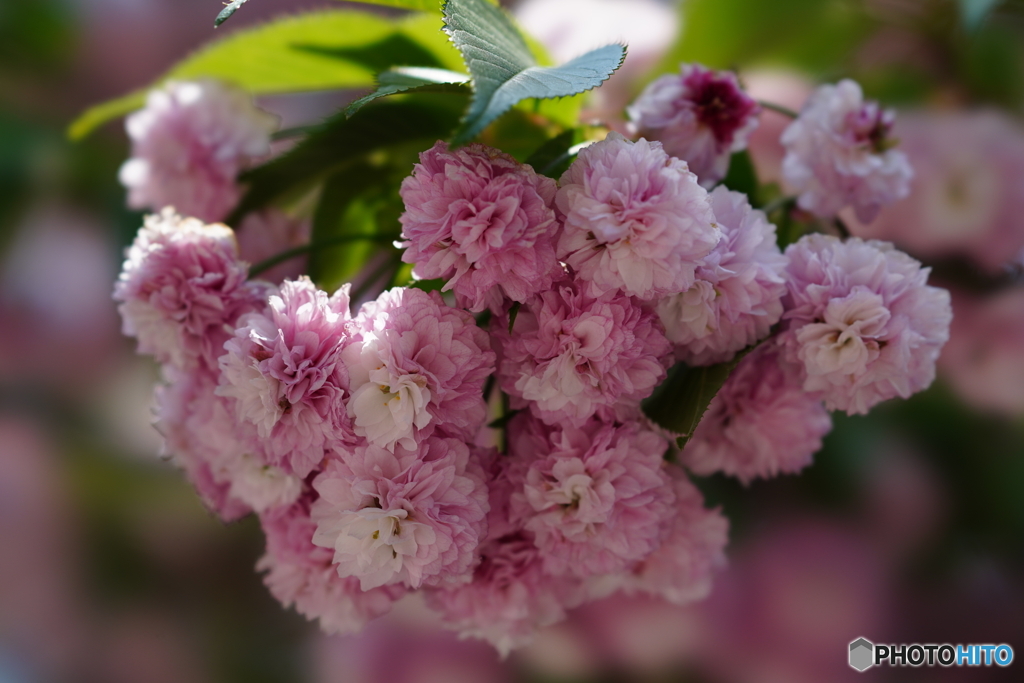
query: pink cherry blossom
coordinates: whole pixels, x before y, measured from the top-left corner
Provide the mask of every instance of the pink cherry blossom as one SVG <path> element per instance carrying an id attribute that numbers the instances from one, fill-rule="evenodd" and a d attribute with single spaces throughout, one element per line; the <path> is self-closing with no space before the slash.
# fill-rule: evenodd
<path id="1" fill-rule="evenodd" d="M 709 188 L 727 175 L 731 154 L 746 149 L 749 136 L 757 126 L 761 108 L 741 87 L 735 74 L 728 71 L 714 71 L 696 63 L 680 65 L 680 73 L 663 75 L 649 84 L 631 106 L 627 108 L 633 130 L 639 135 L 662 143 L 667 153 L 685 161 L 704 187 Z"/>
<path id="2" fill-rule="evenodd" d="M 559 225 L 554 212 L 555 181 L 540 175 L 499 150 L 477 144 L 453 151 L 440 141 L 423 153 L 411 176 L 403 180 L 401 193 L 407 209 L 400 219 L 405 239 L 403 261 L 415 264 L 414 275 L 422 279 L 445 278 L 444 291 L 453 290 L 459 305 L 475 311 L 500 309 L 505 298 L 522 302 L 535 293 L 548 289 L 563 273 L 554 251 Z"/>
<path id="3" fill-rule="evenodd" d="M 545 571 L 556 575 L 585 576 L 620 572 L 656 549 L 662 540 L 663 523 L 673 512 L 674 495 L 662 458 L 669 444 L 660 436 L 634 422 L 618 426 L 594 419 L 582 427 L 549 427 L 524 412 L 515 418 L 509 428 L 510 452 L 514 460 L 508 475 L 516 487 L 510 498 L 511 518 L 535 536 L 535 544 L 541 551 Z"/>
<path id="4" fill-rule="evenodd" d="M 844 242 L 830 236 L 812 233 L 786 249 L 789 260 L 785 306 L 787 358 L 803 367 L 803 389 L 821 397 L 829 409 L 863 414 L 880 401 L 897 396 L 906 397 L 929 386 L 935 375 L 935 362 L 948 337 L 952 313 L 948 291 L 927 285 L 929 270 L 888 243 L 852 238 Z"/>
<path id="5" fill-rule="evenodd" d="M 737 477 L 746 485 L 756 478 L 769 478 L 781 473 L 795 473 L 810 464 L 813 456 L 822 446 L 822 439 L 832 428 L 831 418 L 819 399 L 806 393 L 800 385 L 799 368 L 789 366 L 780 355 L 776 344 L 769 340 L 742 360 L 713 400 L 684 449 L 681 458 L 682 463 L 695 474 L 704 475 L 720 472 Z"/>
<path id="6" fill-rule="evenodd" d="M 1018 120 L 996 111 L 956 112 L 921 111 L 902 115 L 894 127 L 894 132 L 915 170 L 910 196 L 905 200 L 883 209 L 876 220 L 867 225 L 850 224 L 850 229 L 858 236 L 892 241 L 899 247 L 918 257 L 935 258 L 966 257 L 990 272 L 998 272 L 1009 262 L 1019 261 L 1024 251 L 1024 128 Z"/>
<path id="7" fill-rule="evenodd" d="M 270 135 L 278 126 L 278 118 L 256 108 L 248 94 L 238 87 L 208 79 L 196 81 L 170 81 L 148 95 L 145 108 L 127 117 L 126 128 L 132 143 L 131 156 L 120 169 L 120 180 L 129 190 L 128 204 L 133 208 L 158 210 L 171 205 L 180 213 L 208 221 L 222 221 L 240 200 L 242 190 L 235 178 L 252 159 L 267 155 L 270 150 Z"/>
<path id="8" fill-rule="evenodd" d="M 283 283 L 278 293 L 271 296 L 266 311 L 246 315 L 240 321 L 234 337 L 225 344 L 225 354 L 220 358 L 221 378 L 217 393 L 234 400 L 237 418 L 256 426 L 269 462 L 283 467 L 289 472 L 303 478 L 319 465 L 327 450 L 357 441 L 343 404 L 348 382 L 339 356 L 348 331 L 349 310 L 348 289 L 343 288 L 330 298 L 305 278 Z"/>
<path id="9" fill-rule="evenodd" d="M 581 292 L 581 286 L 565 282 L 556 288 L 537 295 L 519 310 L 512 332 L 508 331 L 508 315 L 494 318 L 491 335 L 501 347 L 502 357 L 499 376 L 501 388 L 512 397 L 514 408 L 529 406 L 535 415 L 552 424 L 565 421 L 580 426 L 594 415 L 613 416 L 618 405 L 637 407 L 663 378 L 671 348 L 655 315 L 634 298 L 621 295 L 607 294 L 595 299 Z"/>
<path id="10" fill-rule="evenodd" d="M 408 450 L 415 450 L 417 442 L 439 428 L 446 434 L 469 440 L 474 436 L 484 420 L 486 410 L 482 395 L 484 381 L 493 371 L 495 358 L 487 335 L 467 312 L 446 306 L 438 293 L 409 288 L 396 288 L 383 293 L 376 301 L 364 304 L 355 322 L 360 332 L 342 353 L 351 383 L 351 395 L 347 409 L 356 433 L 376 445 L 393 450 L 397 444 Z"/>
<path id="11" fill-rule="evenodd" d="M 656 307 L 669 339 L 676 344 L 676 357 L 692 366 L 708 365 L 729 360 L 735 353 L 765 337 L 783 313 L 781 298 L 786 289 L 783 273 L 787 261 L 776 244 L 775 227 L 768 222 L 763 212 L 752 209 L 745 195 L 719 186 L 709 195 L 723 238 L 697 270 L 695 283 L 684 292 L 662 299 Z"/>
<path id="12" fill-rule="evenodd" d="M 687 290 L 694 282 L 696 268 L 720 239 L 707 195 L 685 163 L 666 154 L 660 143 L 640 139 L 634 143 L 613 132 L 607 138 L 584 149 L 562 177 L 555 204 L 566 222 L 557 247 L 558 257 L 574 269 L 578 278 L 586 283 L 591 296 L 617 291 L 646 300 Z"/>
<path id="13" fill-rule="evenodd" d="M 288 508 L 280 509 L 261 517 L 261 524 L 266 537 L 266 554 L 258 561 L 257 570 L 265 572 L 264 582 L 276 599 L 286 606 L 294 606 L 296 611 L 310 619 L 318 620 L 322 629 L 328 633 L 348 634 L 360 631 L 367 622 L 390 611 L 393 603 L 405 594 L 405 588 L 399 585 L 389 585 L 365 591 L 361 590 L 357 579 L 340 577 L 332 563 L 332 555 L 329 550 L 317 547 L 312 541 L 316 526 L 309 514 L 311 499 L 307 496 Z"/>
<path id="14" fill-rule="evenodd" d="M 864 101 L 860 85 L 848 78 L 835 85 L 824 85 L 814 91 L 797 118 L 784 132 L 781 140 L 787 151 L 782 170 L 785 181 L 799 193 L 799 207 L 823 217 L 833 216 L 850 204 L 862 222 L 871 222 L 883 206 L 904 198 L 909 194 L 913 172 L 905 154 L 892 148 L 889 134 L 895 118 L 892 112 L 881 108 L 876 102 Z"/>
<path id="15" fill-rule="evenodd" d="M 339 459 L 331 459 L 313 484 L 321 497 L 314 505 L 312 515 L 318 526 L 312 540 L 316 545 L 333 550 L 338 576 L 358 578 L 363 590 L 391 584 L 404 584 L 413 589 L 425 584 L 461 583 L 469 581 L 477 547 L 486 534 L 487 490 L 482 467 L 475 452 L 456 438 L 430 437 L 421 442 L 418 449 L 410 452 L 400 447 L 392 451 L 373 445 L 358 448 Z"/>
<path id="16" fill-rule="evenodd" d="M 228 331 L 241 313 L 256 309 L 267 294 L 267 288 L 259 283 L 247 281 L 247 266 L 239 260 L 234 234 L 224 225 L 206 225 L 197 219 L 183 218 L 166 208 L 161 214 L 147 216 L 127 255 L 113 295 L 123 320 L 123 332 L 138 339 L 138 352 L 153 355 L 158 361 L 186 369 L 202 364 L 215 368 L 223 345 L 230 335 Z"/>
<path id="17" fill-rule="evenodd" d="M 710 510 L 704 507 L 703 496 L 680 469 L 673 467 L 669 469 L 675 493 L 675 510 L 666 523 L 668 529 L 661 545 L 624 575 L 622 587 L 628 592 L 642 592 L 661 597 L 674 604 L 681 605 L 705 598 L 710 593 L 714 571 L 723 567 L 726 561 L 724 551 L 728 538 L 728 521 L 718 509 Z"/>

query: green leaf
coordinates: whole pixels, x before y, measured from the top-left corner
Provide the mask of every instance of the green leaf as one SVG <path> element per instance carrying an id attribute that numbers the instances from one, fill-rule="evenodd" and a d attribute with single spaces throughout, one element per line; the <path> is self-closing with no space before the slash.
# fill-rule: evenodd
<path id="1" fill-rule="evenodd" d="M 664 428 L 681 435 L 677 440 L 677 444 L 681 449 L 693 433 L 712 400 L 738 364 L 754 347 L 752 346 L 738 354 L 730 361 L 706 367 L 690 367 L 683 363 L 679 363 L 669 370 L 668 376 L 648 399 L 643 402 L 643 410 L 648 417 Z"/>
<path id="2" fill-rule="evenodd" d="M 570 129 L 550 139 L 529 156 L 525 163 L 533 167 L 537 173 L 557 179 L 568 166 L 571 161 L 570 149 L 582 142 L 582 129 Z"/>
<path id="3" fill-rule="evenodd" d="M 757 206 L 758 202 L 758 178 L 749 153 L 745 150 L 731 154 L 729 170 L 722 182 L 728 189 L 746 194 L 752 205 Z"/>
<path id="4" fill-rule="evenodd" d="M 350 119 L 339 113 L 326 120 L 323 125 L 284 154 L 242 175 L 241 180 L 250 186 L 238 208 L 227 222 L 233 225 L 243 214 L 271 203 L 280 197 L 320 181 L 373 151 L 405 143 L 413 143 L 424 149 L 437 140 L 448 136 L 457 124 L 460 98 L 448 98 L 457 100 L 452 104 L 427 102 L 422 99 L 399 102 L 382 102 L 359 112 Z"/>
<path id="5" fill-rule="evenodd" d="M 214 26 L 216 28 L 218 27 L 234 14 L 239 8 L 249 0 L 234 0 L 226 5 L 223 10 L 219 13 L 215 19 Z"/>
<path id="6" fill-rule="evenodd" d="M 835 3 L 815 0 L 688 0 L 681 5 L 683 29 L 679 41 L 666 55 L 662 65 L 662 71 L 676 71 L 680 62 L 700 62 L 712 68 L 726 69 L 749 64 L 757 59 L 815 32 L 824 17 Z"/>
<path id="7" fill-rule="evenodd" d="M 383 203 L 372 191 L 387 184 L 388 176 L 387 170 L 364 163 L 356 163 L 330 176 L 324 184 L 313 220 L 311 240 L 312 244 L 328 244 L 335 241 L 338 245 L 315 249 L 309 257 L 309 278 L 328 291 L 332 291 L 355 275 L 384 241 L 389 242 L 397 236 L 397 231 L 392 230 L 390 236 L 381 230 L 382 225 L 377 214 Z M 380 239 L 357 239 L 358 236 L 380 235 Z M 344 242 L 348 238 L 356 241 Z"/>
<path id="8" fill-rule="evenodd" d="M 572 96 L 599 86 L 620 66 L 625 56 L 625 46 L 611 45 L 596 49 L 558 67 L 542 67 L 538 65 L 526 41 L 502 10 L 482 0 L 446 0 L 443 8 L 445 31 L 461 54 L 472 77 L 474 93 L 469 109 L 453 140 L 454 144 L 461 144 L 473 138 L 491 122 L 520 101 L 531 98 L 543 99 Z"/>
<path id="9" fill-rule="evenodd" d="M 984 22 L 990 12 L 999 4 L 1000 0 L 959 0 L 959 4 L 963 23 L 970 30 L 975 30 Z"/>
<path id="10" fill-rule="evenodd" d="M 466 93 L 464 85 L 470 80 L 468 75 L 444 69 L 428 67 L 395 67 L 380 74 L 378 78 L 378 87 L 376 91 L 353 102 L 345 110 L 346 116 L 350 117 L 368 103 L 386 96 L 411 90 L 431 92 L 443 92 Z"/>
<path id="11" fill-rule="evenodd" d="M 377 71 L 395 64 L 386 62 L 398 36 L 421 47 L 420 53 L 434 55 L 439 66 L 450 66 L 456 56 L 449 46 L 441 45 L 444 36 L 434 28 L 426 38 L 427 27 L 419 15 L 398 22 L 366 13 L 333 10 L 308 13 L 237 31 L 207 45 L 177 64 L 155 81 L 150 88 L 168 81 L 209 77 L 229 80 L 255 94 L 266 94 L 346 88 L 372 87 Z M 73 139 L 80 139 L 102 123 L 140 108 L 145 103 L 146 88 L 90 108 L 71 124 L 68 135 Z"/>

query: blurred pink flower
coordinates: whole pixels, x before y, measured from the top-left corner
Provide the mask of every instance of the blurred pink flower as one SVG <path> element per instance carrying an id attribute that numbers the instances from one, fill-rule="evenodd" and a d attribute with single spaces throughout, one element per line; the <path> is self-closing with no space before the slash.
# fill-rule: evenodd
<path id="1" fill-rule="evenodd" d="M 242 191 L 236 180 L 238 173 L 254 158 L 270 153 L 270 134 L 278 127 L 277 117 L 256 108 L 248 94 L 236 86 L 208 79 L 196 81 L 171 81 L 148 94 L 146 107 L 126 118 L 126 128 L 132 141 L 132 156 L 120 169 L 120 180 L 129 190 L 128 203 L 132 208 L 158 210 L 172 205 L 179 213 L 209 222 L 223 220 L 240 199 Z"/>
<path id="2" fill-rule="evenodd" d="M 800 385 L 797 368 L 790 368 L 780 356 L 775 343 L 769 340 L 743 359 L 715 397 L 682 453 L 682 463 L 696 474 L 705 475 L 720 471 L 738 478 L 745 484 L 756 478 L 769 478 L 781 473 L 795 473 L 809 465 L 814 454 L 822 447 L 822 437 L 831 430 L 832 422 L 820 400 L 805 392 Z"/>
<path id="3" fill-rule="evenodd" d="M 239 249 L 240 258 L 252 265 L 268 259 L 288 250 L 309 243 L 311 234 L 311 221 L 303 218 L 295 218 L 274 208 L 248 214 L 236 231 Z M 306 271 L 307 256 L 303 254 L 283 262 L 259 274 L 259 279 L 279 284 L 286 279 L 296 279 Z"/>
<path id="4" fill-rule="evenodd" d="M 560 226 L 552 210 L 557 184 L 499 150 L 478 144 L 452 151 L 441 141 L 420 155 L 420 161 L 402 184 L 401 194 L 407 210 L 401 217 L 405 263 L 414 263 L 413 275 L 425 279 L 441 278 L 447 281 L 442 291 L 453 290 L 459 305 L 474 311 L 499 310 L 506 298 L 522 303 L 533 294 L 547 290 L 564 272 L 555 257 L 554 246 Z"/>
<path id="5" fill-rule="evenodd" d="M 646 300 L 683 291 L 693 284 L 696 269 L 720 238 L 706 192 L 684 162 L 669 156 L 659 143 L 641 139 L 635 143 L 614 132 L 605 139 L 583 149 L 561 179 L 555 205 L 566 221 L 557 249 L 558 257 L 571 266 L 591 296 L 617 291 Z"/>
<path id="6" fill-rule="evenodd" d="M 862 236 L 889 240 L 921 257 L 947 257 L 963 255 L 989 270 L 996 271 L 1005 264 L 1019 260 L 1024 246 L 1024 128 L 1015 120 L 995 111 L 959 112 L 919 112 L 901 114 L 893 131 L 916 170 L 909 198 L 883 210 L 878 219 L 867 225 L 850 225 L 855 233 Z"/>
<path id="7" fill-rule="evenodd" d="M 704 187 L 710 188 L 727 175 L 731 154 L 746 149 L 749 136 L 759 123 L 760 105 L 743 91 L 735 74 L 729 71 L 713 71 L 699 64 L 680 64 L 680 73 L 663 75 L 650 83 L 627 110 L 636 135 L 661 142 L 667 153 L 685 161 Z"/>
<path id="8" fill-rule="evenodd" d="M 950 332 L 950 339 L 941 357 L 939 369 L 960 396 L 976 407 L 1010 416 L 1024 415 L 1024 289 L 1016 287 L 983 298 L 965 293 L 955 293 L 953 300 L 955 314 Z"/>
<path id="9" fill-rule="evenodd" d="M 891 148 L 893 143 L 890 134 L 895 115 L 872 101 L 864 101 L 860 85 L 845 78 L 836 85 L 823 85 L 814 91 L 797 118 L 783 133 L 781 141 L 788 150 L 782 168 L 785 181 L 799 193 L 799 206 L 821 217 L 832 217 L 848 205 L 852 206 L 859 220 L 870 223 L 882 207 L 908 196 L 913 171 L 904 153 Z"/>

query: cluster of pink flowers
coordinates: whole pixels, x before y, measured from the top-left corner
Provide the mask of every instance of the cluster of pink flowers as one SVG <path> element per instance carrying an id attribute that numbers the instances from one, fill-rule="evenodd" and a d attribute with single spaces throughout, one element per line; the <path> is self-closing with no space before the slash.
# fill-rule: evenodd
<path id="1" fill-rule="evenodd" d="M 662 141 L 610 134 L 582 150 L 557 182 L 496 149 L 477 144 L 453 150 L 441 141 L 425 152 L 401 186 L 403 257 L 419 280 L 440 280 L 439 287 L 395 287 L 352 311 L 348 284 L 330 295 L 304 276 L 274 284 L 252 280 L 230 229 L 166 210 L 149 217 L 130 250 L 115 291 L 127 333 L 163 366 L 156 416 L 169 455 L 184 469 L 209 508 L 227 521 L 255 512 L 268 542 L 259 566 L 273 595 L 332 632 L 354 632 L 410 591 L 421 590 L 446 626 L 508 652 L 579 605 L 618 591 L 647 593 L 681 605 L 707 595 L 714 570 L 723 563 L 728 523 L 718 510 L 708 510 L 688 474 L 726 473 L 747 481 L 805 467 L 831 427 L 828 409 L 860 414 L 885 398 L 908 395 L 929 385 L 950 321 L 948 294 L 926 284 L 928 270 L 886 243 L 810 235 L 780 251 L 773 226 L 744 194 L 713 186 L 757 122 L 758 105 L 741 90 L 735 75 L 693 65 L 652 85 L 632 110 L 638 128 Z M 746 353 L 680 454 L 670 434 L 647 418 L 642 408 L 678 361 L 691 368 L 732 361 Z M 143 117 L 149 141 L 181 131 L 214 130 L 224 107 L 204 108 L 205 84 L 189 96 L 170 86 Z M 858 99 L 854 109 L 841 111 L 842 141 L 869 155 L 881 154 L 889 116 Z M 245 120 L 208 160 L 233 158 L 217 177 L 235 188 L 239 159 L 261 151 L 239 142 L 261 126 Z M 826 118 L 828 91 L 814 100 L 788 134 L 815 155 L 838 157 L 798 131 Z M 859 208 L 886 201 L 848 185 L 839 198 L 824 183 L 807 192 Z M 184 202 L 201 217 L 222 217 L 238 196 L 221 207 Z"/>

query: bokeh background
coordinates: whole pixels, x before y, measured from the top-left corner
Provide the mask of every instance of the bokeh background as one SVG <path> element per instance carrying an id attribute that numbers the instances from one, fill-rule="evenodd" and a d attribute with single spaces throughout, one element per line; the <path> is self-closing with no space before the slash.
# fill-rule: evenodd
<path id="1" fill-rule="evenodd" d="M 720 476 L 700 481 L 710 504 L 722 506 L 732 522 L 729 564 L 708 600 L 688 608 L 619 597 L 586 607 L 502 663 L 490 648 L 440 632 L 420 604 L 410 601 L 357 637 L 329 638 L 270 598 L 254 569 L 263 541 L 252 519 L 224 526 L 207 513 L 183 477 L 161 458 L 148 407 L 156 369 L 122 337 L 110 293 L 125 248 L 142 219 L 126 209 L 116 175 L 128 147 L 120 124 L 109 125 L 80 144 L 67 141 L 64 128 L 86 106 L 142 86 L 191 50 L 216 36 L 211 25 L 219 0 L 0 0 L 0 682 L 457 683 L 461 681 L 660 681 L 789 683 L 854 680 L 1021 681 L 1024 660 L 1000 669 L 881 669 L 858 675 L 846 666 L 846 644 L 862 635 L 876 642 L 1010 643 L 1024 659 L 1024 286 L 1020 279 L 1024 231 L 1024 3 L 1020 0 L 771 0 L 530 0 L 506 5 L 561 60 L 613 39 L 631 43 L 627 65 L 595 96 L 588 116 L 613 123 L 646 81 L 684 59 L 737 69 L 754 95 L 798 109 L 813 84 L 853 76 L 871 96 L 901 110 L 897 131 L 918 169 L 913 196 L 857 233 L 891 239 L 935 267 L 933 281 L 953 288 L 956 323 L 934 387 L 906 401 L 883 404 L 867 417 L 835 416 L 836 428 L 805 473 L 743 486 Z M 750 149 L 763 179 L 777 179 L 783 117 L 768 111 Z M 253 0 L 220 31 L 229 31 L 301 8 L 338 4 L 322 0 Z M 338 96 L 306 95 L 262 102 L 291 122 L 314 120 L 338 104 Z"/>

